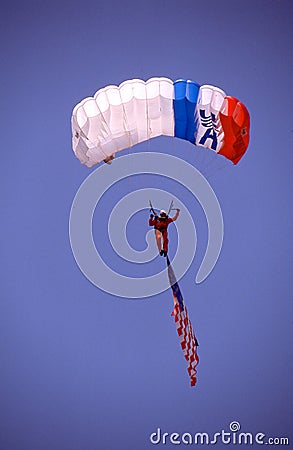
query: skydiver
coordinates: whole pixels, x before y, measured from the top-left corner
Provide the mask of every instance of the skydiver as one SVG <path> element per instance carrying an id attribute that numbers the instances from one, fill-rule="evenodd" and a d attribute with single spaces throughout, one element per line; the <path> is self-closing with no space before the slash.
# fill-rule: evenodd
<path id="1" fill-rule="evenodd" d="M 177 207 L 175 217 L 171 218 L 167 215 L 166 211 L 162 210 L 160 211 L 160 215 L 159 217 L 153 209 L 150 215 L 149 224 L 150 226 L 154 226 L 155 234 L 158 250 L 160 255 L 166 257 L 168 252 L 168 233 L 167 229 L 169 224 L 177 219 L 179 215 L 180 210 Z M 163 243 L 162 241 L 163 238 Z"/>

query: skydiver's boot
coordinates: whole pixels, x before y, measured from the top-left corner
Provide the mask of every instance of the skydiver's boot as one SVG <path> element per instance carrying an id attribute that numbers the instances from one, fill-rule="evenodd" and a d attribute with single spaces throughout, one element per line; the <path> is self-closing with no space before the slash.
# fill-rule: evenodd
<path id="1" fill-rule="evenodd" d="M 167 251 L 163 251 L 164 257 L 168 256 L 167 255 Z"/>
<path id="2" fill-rule="evenodd" d="M 160 256 L 163 256 L 164 252 L 162 249 L 160 252 Z"/>

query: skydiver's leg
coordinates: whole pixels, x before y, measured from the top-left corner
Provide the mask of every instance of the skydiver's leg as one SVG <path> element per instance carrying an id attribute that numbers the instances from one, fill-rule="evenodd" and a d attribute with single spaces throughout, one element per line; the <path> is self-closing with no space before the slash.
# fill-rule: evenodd
<path id="1" fill-rule="evenodd" d="M 155 231 L 156 241 L 159 253 L 161 252 L 162 248 L 162 234 L 159 230 L 155 229 Z"/>
<path id="2" fill-rule="evenodd" d="M 163 247 L 164 255 L 166 256 L 168 252 L 168 232 L 169 231 L 165 230 L 162 232 L 163 240 Z"/>

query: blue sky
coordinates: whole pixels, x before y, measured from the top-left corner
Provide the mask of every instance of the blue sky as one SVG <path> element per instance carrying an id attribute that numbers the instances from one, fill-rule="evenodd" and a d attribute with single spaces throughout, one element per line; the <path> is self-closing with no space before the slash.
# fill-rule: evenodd
<path id="1" fill-rule="evenodd" d="M 292 411 L 292 262 L 291 213 L 292 174 L 292 59 L 290 53 L 292 38 L 292 3 L 287 1 L 200 1 L 101 2 L 97 1 L 8 2 L 2 7 L 1 22 L 2 87 L 1 122 L 2 185 L 0 341 L 1 357 L 0 392 L 1 402 L 0 441 L 2 449 L 65 449 L 132 450 L 153 448 L 148 436 L 159 427 L 168 432 L 215 432 L 228 427 L 232 420 L 240 421 L 243 430 L 264 433 L 268 436 L 289 436 Z M 72 255 L 68 233 L 69 212 L 77 189 L 93 169 L 81 165 L 72 152 L 70 120 L 73 105 L 103 86 L 134 78 L 148 79 L 153 76 L 166 76 L 172 79 L 189 78 L 201 84 L 214 84 L 245 103 L 251 113 L 251 142 L 248 152 L 238 166 L 215 172 L 208 178 L 221 204 L 225 226 L 223 249 L 216 267 L 204 283 L 195 286 L 194 276 L 202 258 L 206 242 L 206 224 L 200 207 L 176 184 L 149 176 L 130 180 L 112 191 L 94 218 L 94 233 L 112 266 L 118 268 L 122 263 L 111 254 L 103 228 L 105 219 L 118 199 L 138 186 L 162 186 L 184 200 L 197 224 L 199 247 L 193 264 L 180 283 L 199 342 L 198 385 L 191 390 L 172 318 L 172 294 L 168 291 L 152 298 L 136 301 L 118 298 L 97 289 L 81 273 Z M 150 151 L 169 151 L 193 164 L 193 146 L 178 140 L 158 139 L 150 147 Z M 139 213 L 129 226 L 140 230 L 130 241 L 136 249 L 143 249 L 148 211 Z M 141 274 L 143 266 L 125 268 L 120 269 Z M 171 233 L 171 246 L 177 242 L 174 229 Z M 163 266 L 160 258 L 153 262 L 156 268 Z"/>

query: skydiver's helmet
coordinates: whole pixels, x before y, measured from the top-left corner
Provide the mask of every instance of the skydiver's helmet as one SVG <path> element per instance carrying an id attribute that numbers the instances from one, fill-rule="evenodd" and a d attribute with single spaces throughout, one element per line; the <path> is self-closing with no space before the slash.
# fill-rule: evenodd
<path id="1" fill-rule="evenodd" d="M 160 217 L 165 218 L 167 217 L 167 214 L 165 210 L 161 210 L 160 213 Z"/>

